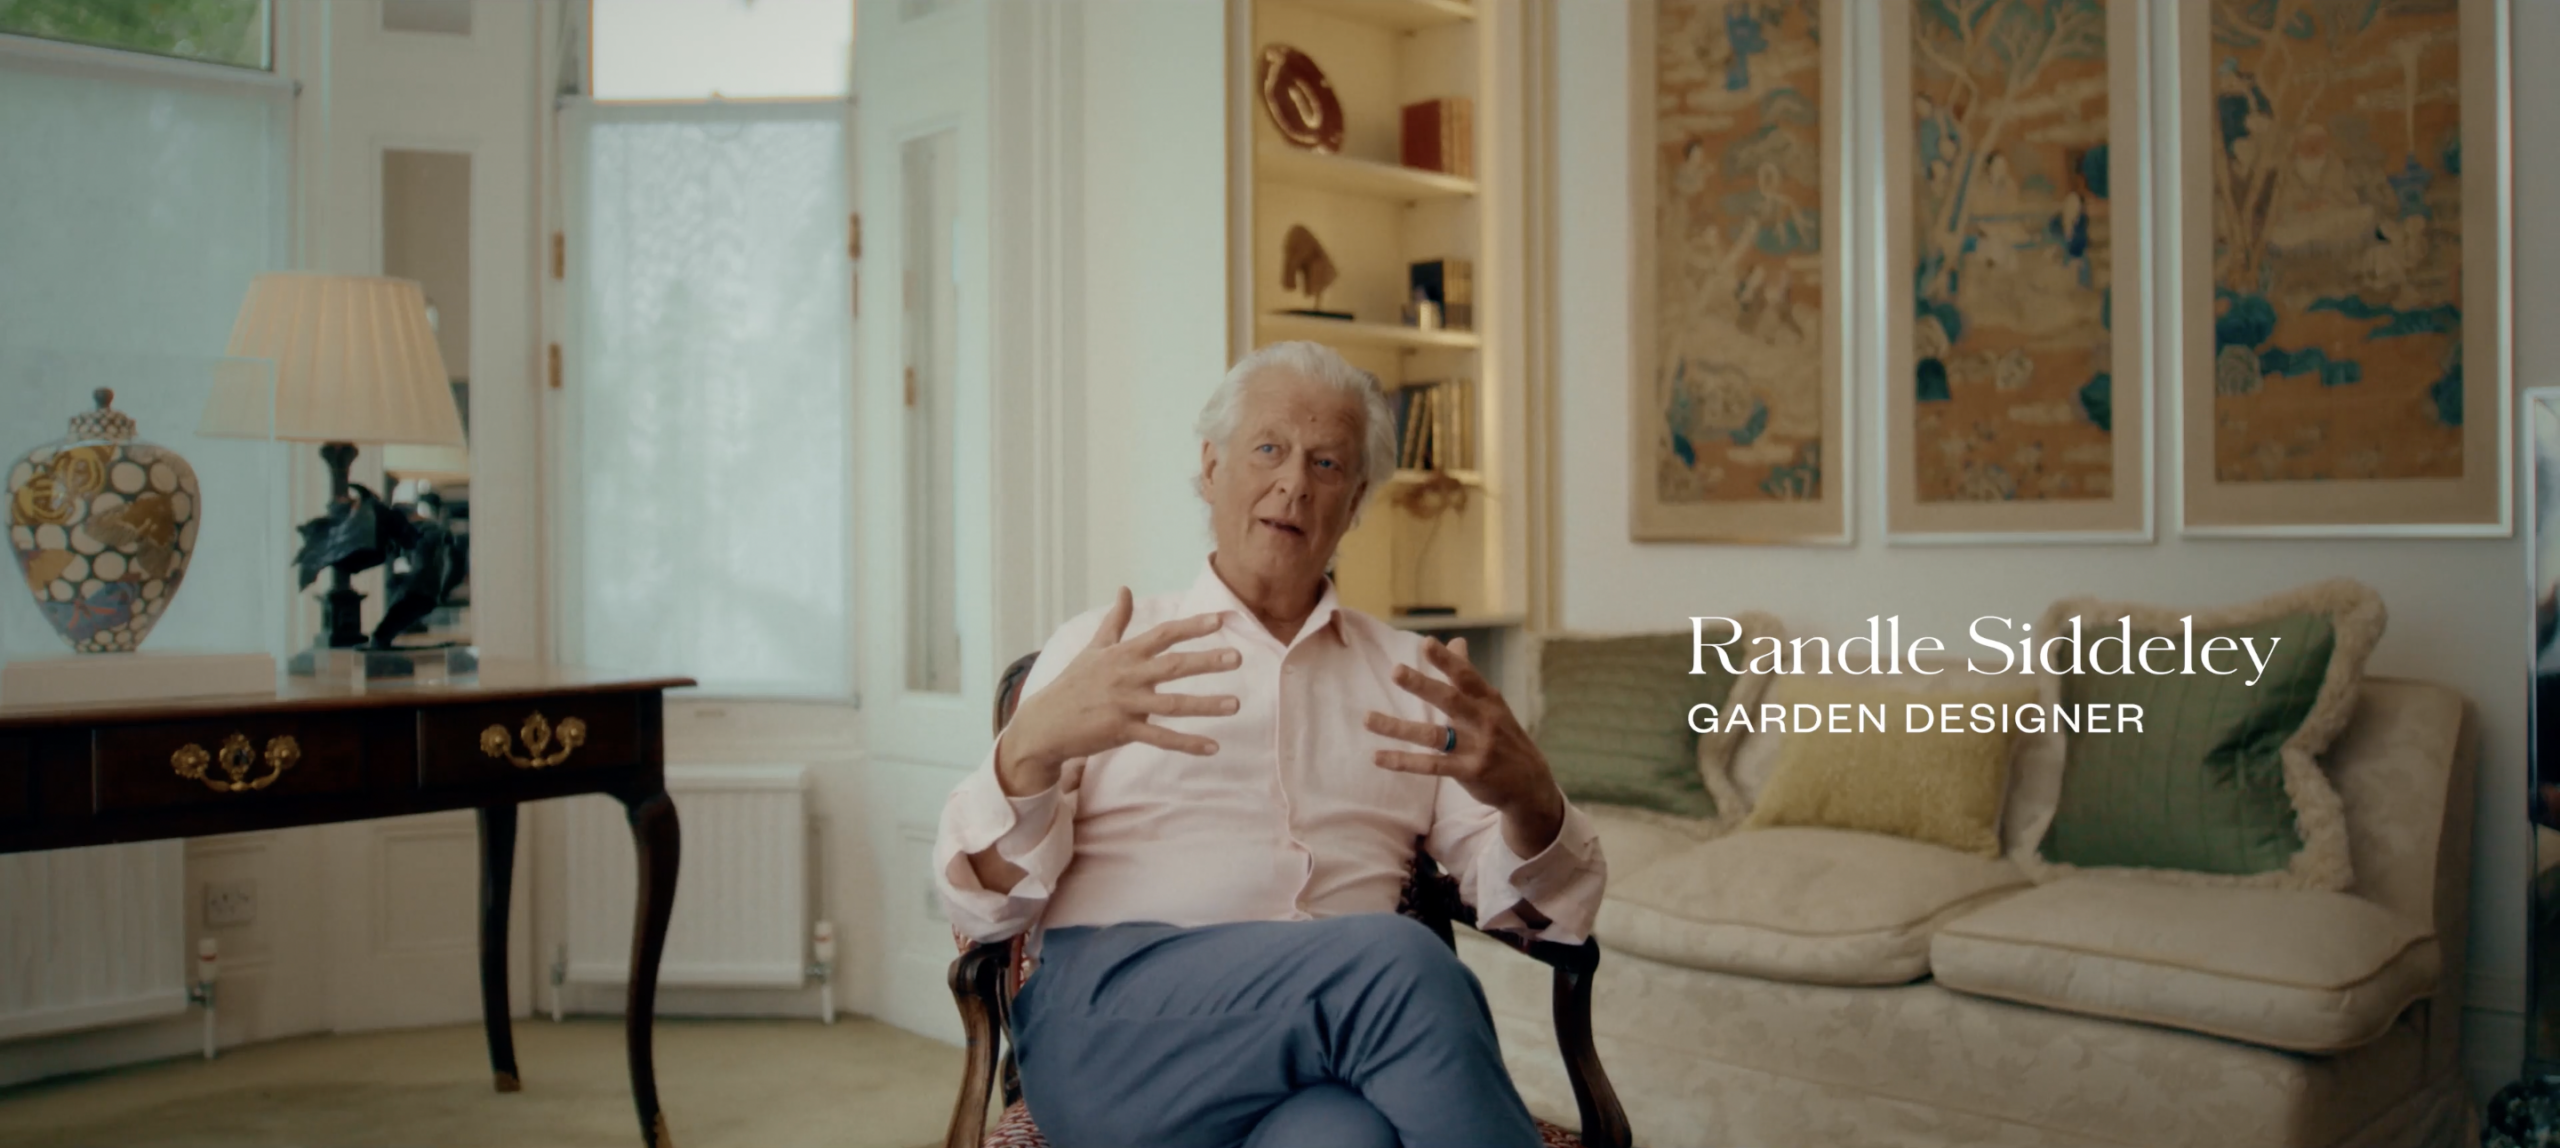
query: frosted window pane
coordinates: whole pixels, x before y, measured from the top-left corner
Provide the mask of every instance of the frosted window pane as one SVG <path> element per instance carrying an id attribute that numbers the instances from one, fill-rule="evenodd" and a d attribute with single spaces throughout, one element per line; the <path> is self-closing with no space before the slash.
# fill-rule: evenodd
<path id="1" fill-rule="evenodd" d="M 854 0 L 594 0 L 590 17 L 593 54 L 590 96 L 602 100 L 700 100 L 716 95 L 731 99 L 842 96 L 848 92 L 854 21 Z"/>
<path id="2" fill-rule="evenodd" d="M 220 356 L 252 275 L 278 266 L 286 199 L 284 160 L 286 103 L 271 94 L 216 95 L 194 88 L 182 91 L 124 81 L 0 69 L 0 158 L 0 207 L 0 344 L 113 348 L 119 351 Z"/>
<path id="3" fill-rule="evenodd" d="M 577 440 L 582 504 L 571 525 L 579 540 L 578 582 L 564 608 L 581 612 L 577 658 L 593 666 L 692 675 L 712 692 L 812 696 L 848 694 L 850 339 L 843 130 L 838 114 L 764 108 L 625 110 L 586 125 L 582 234 L 581 365 L 571 432 Z"/>
<path id="4" fill-rule="evenodd" d="M 383 0 L 381 17 L 384 30 L 469 37 L 472 32 L 472 0 Z"/>

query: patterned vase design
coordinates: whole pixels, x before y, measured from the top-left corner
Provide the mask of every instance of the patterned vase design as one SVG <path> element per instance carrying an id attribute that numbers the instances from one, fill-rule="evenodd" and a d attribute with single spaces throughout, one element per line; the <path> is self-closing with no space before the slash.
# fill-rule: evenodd
<path id="1" fill-rule="evenodd" d="M 10 467 L 7 484 L 10 544 L 28 586 L 46 618 L 77 652 L 94 653 L 136 650 L 173 600 L 194 548 L 200 516 L 198 477 L 177 452 L 136 440 L 134 419 L 111 408 L 112 390 L 95 391 L 96 409 L 70 418 L 68 439 L 36 448 Z"/>

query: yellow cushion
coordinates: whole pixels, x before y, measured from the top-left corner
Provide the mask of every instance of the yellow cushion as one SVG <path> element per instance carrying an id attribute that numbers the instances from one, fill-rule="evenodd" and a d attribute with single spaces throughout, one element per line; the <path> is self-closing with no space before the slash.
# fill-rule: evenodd
<path id="1" fill-rule="evenodd" d="M 1775 770 L 1762 792 L 1745 827 L 1818 826 L 1899 836 L 1987 857 L 2001 853 L 2000 818 L 2006 789 L 2012 734 L 1999 731 L 1977 732 L 1968 724 L 1953 731 L 1934 726 L 1918 733 L 1906 729 L 1907 703 L 1923 704 L 1937 714 L 1945 706 L 2013 706 L 2036 702 L 2033 686 L 1964 692 L 1917 692 L 1799 682 L 1789 692 L 1790 700 L 1818 707 L 1826 719 L 1815 729 L 1790 728 Z M 1883 707 L 1883 729 L 1859 720 L 1860 707 Z M 1789 708 L 1811 720 L 1815 712 Z"/>

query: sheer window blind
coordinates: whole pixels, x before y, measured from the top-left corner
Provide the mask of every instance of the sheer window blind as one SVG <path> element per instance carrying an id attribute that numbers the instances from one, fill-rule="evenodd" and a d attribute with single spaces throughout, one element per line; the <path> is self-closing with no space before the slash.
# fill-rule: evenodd
<path id="1" fill-rule="evenodd" d="M 148 440 L 177 449 L 192 461 L 202 485 L 202 526 L 180 595 L 144 647 L 150 651 L 281 649 L 291 588 L 283 518 L 283 453 L 271 444 L 193 437 L 232 323 L 253 275 L 287 265 L 291 83 L 274 77 L 116 52 L 0 37 L 0 464 L 65 433 L 67 416 L 88 407 L 91 388 L 109 386 Z M 60 656 L 69 653 L 26 595 L 14 588 L 0 598 L 0 658 Z"/>
<path id="2" fill-rule="evenodd" d="M 559 564 L 563 652 L 584 665 L 692 675 L 712 694 L 821 698 L 850 696 L 851 329 L 843 104 L 572 106 L 566 137 L 571 290 L 561 460 L 562 524 L 570 543 Z"/>

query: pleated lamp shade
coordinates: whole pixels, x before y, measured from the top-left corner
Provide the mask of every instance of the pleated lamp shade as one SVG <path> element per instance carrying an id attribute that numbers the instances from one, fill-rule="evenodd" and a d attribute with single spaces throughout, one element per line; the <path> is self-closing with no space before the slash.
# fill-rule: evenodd
<path id="1" fill-rule="evenodd" d="M 471 473 L 468 448 L 455 446 L 398 444 L 385 446 L 382 453 L 382 466 L 386 473 L 403 480 L 421 480 L 441 485 L 467 482 Z"/>
<path id="2" fill-rule="evenodd" d="M 269 360 L 275 364 L 271 437 L 290 441 L 463 446 L 464 431 L 418 283 L 403 279 L 301 273 L 269 273 L 256 276 L 234 326 L 227 353 L 230 357 Z M 242 392 L 216 392 L 199 432 L 206 435 L 270 438 L 268 405 Z"/>

